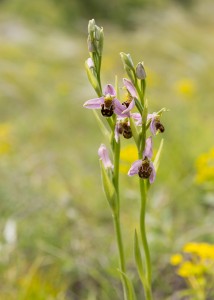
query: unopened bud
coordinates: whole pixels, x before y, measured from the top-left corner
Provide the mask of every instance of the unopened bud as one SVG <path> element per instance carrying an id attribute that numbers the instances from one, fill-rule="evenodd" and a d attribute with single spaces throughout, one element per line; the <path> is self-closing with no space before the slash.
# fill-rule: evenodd
<path id="1" fill-rule="evenodd" d="M 136 68 L 136 74 L 137 78 L 142 80 L 146 78 L 146 74 L 142 61 L 140 64 L 139 62 Z"/>
<path id="2" fill-rule="evenodd" d="M 103 47 L 104 37 L 103 28 L 101 28 L 99 33 L 100 35 L 98 49 L 99 55 L 102 56 Z"/>
<path id="3" fill-rule="evenodd" d="M 99 26 L 95 25 L 95 38 L 98 42 L 100 39 L 100 34 L 101 28 Z"/>
<path id="4" fill-rule="evenodd" d="M 93 34 L 94 30 L 95 32 L 95 20 L 93 19 L 89 21 L 88 26 L 88 32 L 90 35 Z"/>
<path id="5" fill-rule="evenodd" d="M 124 65 L 124 69 L 126 65 L 127 66 L 131 69 L 134 70 L 134 65 L 131 57 L 130 54 L 127 54 L 123 52 L 120 53 L 120 55 L 123 63 Z"/>
<path id="6" fill-rule="evenodd" d="M 94 67 L 94 63 L 92 59 L 93 58 L 88 58 L 86 61 L 87 66 L 88 64 L 89 69 L 93 69 L 95 66 Z"/>
<path id="7" fill-rule="evenodd" d="M 89 34 L 87 41 L 88 47 L 88 51 L 91 52 L 95 52 L 95 50 L 94 41 L 93 43 Z"/>

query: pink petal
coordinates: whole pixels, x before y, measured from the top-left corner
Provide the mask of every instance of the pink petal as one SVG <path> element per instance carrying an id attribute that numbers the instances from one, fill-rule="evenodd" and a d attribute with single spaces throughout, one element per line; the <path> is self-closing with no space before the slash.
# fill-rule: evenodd
<path id="1" fill-rule="evenodd" d="M 114 87 L 110 84 L 106 85 L 106 86 L 104 90 L 104 95 L 110 94 L 111 96 L 115 97 L 116 95 L 116 93 Z"/>
<path id="2" fill-rule="evenodd" d="M 153 164 L 150 160 L 150 167 L 152 168 L 152 172 L 149 178 L 150 184 L 152 184 L 155 180 L 156 176 L 156 172 Z"/>
<path id="3" fill-rule="evenodd" d="M 142 118 L 140 113 L 132 113 L 131 116 L 134 120 L 137 126 L 141 126 L 142 124 Z"/>
<path id="4" fill-rule="evenodd" d="M 101 108 L 101 104 L 104 104 L 104 97 L 99 97 L 101 98 L 97 98 L 91 99 L 85 102 L 83 106 L 86 108 L 91 109 L 99 109 Z"/>
<path id="5" fill-rule="evenodd" d="M 150 137 L 146 139 L 146 143 L 145 148 L 143 153 L 143 157 L 146 157 L 151 159 L 153 154 L 153 150 L 152 148 L 153 144 L 152 141 L 152 137 Z"/>
<path id="6" fill-rule="evenodd" d="M 116 135 L 114 135 L 115 137 L 116 142 L 118 143 L 119 139 L 119 122 L 116 123 L 114 134 Z"/>
<path id="7" fill-rule="evenodd" d="M 150 126 L 150 130 L 153 135 L 157 135 L 156 134 L 157 129 L 156 131 L 156 125 L 155 127 L 156 120 L 153 118 L 151 121 Z"/>
<path id="8" fill-rule="evenodd" d="M 125 109 L 122 113 L 122 114 L 126 114 L 127 113 L 135 106 L 135 103 L 134 98 L 129 105 L 128 108 Z"/>
<path id="9" fill-rule="evenodd" d="M 98 154 L 100 158 L 101 161 L 102 159 L 103 164 L 106 169 L 109 168 L 113 169 L 113 165 L 109 157 L 109 154 L 107 149 L 105 145 L 103 144 L 102 143 L 98 150 Z"/>
<path id="10" fill-rule="evenodd" d="M 133 98 L 137 98 L 137 93 L 135 88 L 131 81 L 125 78 L 123 78 L 123 82 L 126 88 L 130 94 Z"/>
<path id="11" fill-rule="evenodd" d="M 142 160 L 138 160 L 134 162 L 131 167 L 129 171 L 128 172 L 128 176 L 132 176 L 138 174 L 139 168 L 141 166 L 142 162 Z"/>
<path id="12" fill-rule="evenodd" d="M 129 113 L 123 114 L 124 109 L 125 111 L 125 106 L 121 104 L 119 100 L 116 98 L 114 100 L 113 98 L 114 109 L 114 113 L 123 118 L 128 117 L 129 117 Z"/>
<path id="13" fill-rule="evenodd" d="M 156 117 L 157 115 L 155 112 L 151 114 L 148 114 L 147 116 L 147 120 L 149 120 Z"/>

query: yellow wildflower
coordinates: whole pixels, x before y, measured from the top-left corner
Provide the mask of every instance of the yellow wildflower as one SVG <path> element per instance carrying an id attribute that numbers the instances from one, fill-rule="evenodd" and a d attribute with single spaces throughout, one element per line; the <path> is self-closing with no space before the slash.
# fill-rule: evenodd
<path id="1" fill-rule="evenodd" d="M 212 148 L 208 153 L 204 153 L 199 156 L 196 161 L 196 170 L 197 172 L 196 177 L 196 181 L 199 185 L 200 184 L 207 182 L 214 181 L 214 148 Z"/>
<path id="2" fill-rule="evenodd" d="M 198 255 L 200 258 L 205 259 L 213 259 L 214 261 L 214 245 L 206 243 L 189 243 L 184 246 L 183 251 L 187 253 L 190 253 Z"/>
<path id="3" fill-rule="evenodd" d="M 193 96 L 196 90 L 196 88 L 195 84 L 193 80 L 188 78 L 184 78 L 186 79 L 182 79 L 177 82 L 176 81 L 175 88 L 176 90 L 178 94 L 179 94 L 190 97 Z"/>
<path id="4" fill-rule="evenodd" d="M 203 265 L 198 265 L 193 263 L 189 261 L 185 261 L 180 267 L 177 272 L 181 277 L 185 277 L 198 276 L 203 274 L 204 270 L 204 269 Z"/>
<path id="5" fill-rule="evenodd" d="M 175 254 L 171 256 L 170 261 L 171 265 L 175 266 L 180 264 L 183 260 L 183 256 L 180 254 Z"/>
<path id="6" fill-rule="evenodd" d="M 121 149 L 121 159 L 120 172 L 126 174 L 127 174 L 130 167 L 133 162 L 138 159 L 138 155 L 136 146 L 134 145 L 127 145 Z"/>

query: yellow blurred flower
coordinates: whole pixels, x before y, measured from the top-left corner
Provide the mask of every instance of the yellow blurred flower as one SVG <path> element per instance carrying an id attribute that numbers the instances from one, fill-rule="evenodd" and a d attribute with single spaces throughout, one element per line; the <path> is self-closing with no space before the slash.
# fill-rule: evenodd
<path id="1" fill-rule="evenodd" d="M 212 148 L 208 153 L 204 153 L 199 156 L 196 161 L 196 181 L 199 185 L 200 184 L 207 182 L 211 182 L 210 181 L 214 182 L 214 148 Z"/>
<path id="2" fill-rule="evenodd" d="M 176 266 L 180 264 L 183 260 L 183 256 L 180 254 L 175 254 L 171 256 L 170 261 L 171 265 Z"/>
<path id="3" fill-rule="evenodd" d="M 199 276 L 203 274 L 204 270 L 204 269 L 203 265 L 197 265 L 189 261 L 185 261 L 180 267 L 177 272 L 181 277 L 185 277 Z"/>
<path id="4" fill-rule="evenodd" d="M 187 79 L 182 79 L 176 82 L 175 87 L 175 89 L 177 92 L 179 94 L 190 97 L 194 95 L 196 90 L 196 86 L 193 80 L 191 79 L 185 78 Z"/>
<path id="5" fill-rule="evenodd" d="M 137 149 L 135 145 L 127 145 L 121 149 L 121 157 L 120 172 L 126 174 L 127 174 L 129 169 L 130 169 L 132 163 L 138 159 L 138 154 Z"/>
<path id="6" fill-rule="evenodd" d="M 209 259 L 214 261 L 214 245 L 206 243 L 188 243 L 183 247 L 183 251 L 187 253 L 194 254 L 196 254 L 199 258 L 204 259 Z"/>
<path id="7" fill-rule="evenodd" d="M 0 123 L 0 155 L 6 154 L 10 152 L 11 150 L 11 134 L 12 128 L 11 124 L 7 123 Z"/>
<path id="8" fill-rule="evenodd" d="M 206 279 L 205 275 L 210 273 L 211 275 L 214 264 L 214 246 L 213 244 L 205 243 L 198 243 L 192 242 L 184 245 L 183 250 L 184 254 L 176 254 L 171 257 L 170 260 L 171 265 L 178 266 L 177 273 L 180 276 L 186 278 L 194 277 L 200 278 L 205 280 Z"/>

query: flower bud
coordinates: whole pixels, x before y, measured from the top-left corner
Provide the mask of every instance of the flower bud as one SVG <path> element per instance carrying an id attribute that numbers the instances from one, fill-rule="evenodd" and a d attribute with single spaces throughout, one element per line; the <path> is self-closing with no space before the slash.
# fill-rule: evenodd
<path id="1" fill-rule="evenodd" d="M 99 39 L 98 51 L 100 56 L 102 56 L 103 46 L 104 37 L 103 28 L 101 28 L 99 34 L 100 34 Z"/>
<path id="2" fill-rule="evenodd" d="M 86 63 L 89 69 L 93 69 L 95 66 L 94 67 L 94 63 L 92 59 L 93 58 L 88 58 L 86 61 Z"/>
<path id="3" fill-rule="evenodd" d="M 91 39 L 90 35 L 89 34 L 87 41 L 88 47 L 88 51 L 91 52 L 95 52 L 95 46 Z"/>
<path id="4" fill-rule="evenodd" d="M 95 25 L 95 38 L 98 42 L 100 39 L 100 34 L 101 28 L 99 26 Z"/>
<path id="5" fill-rule="evenodd" d="M 88 32 L 90 35 L 94 33 L 95 29 L 95 20 L 93 19 L 89 21 L 88 26 Z"/>
<path id="6" fill-rule="evenodd" d="M 120 55 L 123 63 L 124 65 L 124 69 L 126 65 L 127 66 L 132 70 L 134 70 L 134 65 L 131 57 L 130 54 L 127 54 L 123 52 L 120 53 Z"/>
<path id="7" fill-rule="evenodd" d="M 139 62 L 136 68 L 136 74 L 137 78 L 142 80 L 146 78 L 146 74 L 143 64 L 143 62 L 140 63 Z"/>

